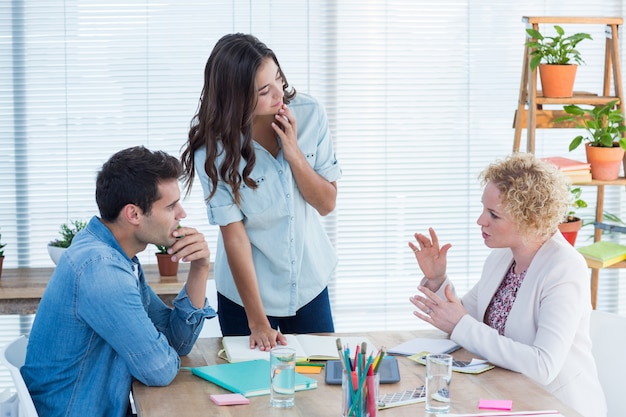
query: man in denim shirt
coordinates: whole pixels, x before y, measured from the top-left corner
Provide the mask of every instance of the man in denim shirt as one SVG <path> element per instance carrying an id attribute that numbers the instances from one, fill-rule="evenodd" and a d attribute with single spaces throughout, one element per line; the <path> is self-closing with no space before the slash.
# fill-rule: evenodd
<path id="1" fill-rule="evenodd" d="M 147 385 L 160 386 L 169 384 L 177 374 L 180 363 L 179 355 L 188 355 L 200 332 L 204 318 L 215 318 L 215 312 L 207 303 L 205 295 L 210 253 L 203 234 L 192 228 L 177 226 L 186 215 L 181 205 L 178 180 L 181 175 L 181 167 L 177 159 L 163 152 L 153 152 L 143 147 L 134 147 L 117 152 L 103 166 L 97 177 L 96 198 L 101 217 L 93 217 L 86 228 L 77 235 L 57 266 L 40 303 L 30 336 L 25 364 L 21 370 L 40 416 L 121 417 L 129 414 L 129 395 L 133 377 Z M 145 249 L 148 243 L 169 246 L 172 257 L 191 264 L 186 284 L 174 301 L 174 309 L 167 307 L 147 284 L 136 254 Z"/>

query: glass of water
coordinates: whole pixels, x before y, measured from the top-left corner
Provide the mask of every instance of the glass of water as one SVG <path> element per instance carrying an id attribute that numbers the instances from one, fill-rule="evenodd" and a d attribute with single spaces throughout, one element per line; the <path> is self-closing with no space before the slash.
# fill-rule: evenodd
<path id="1" fill-rule="evenodd" d="M 427 413 L 448 413 L 450 410 L 450 385 L 452 373 L 452 356 L 448 354 L 428 354 L 426 360 L 426 398 L 425 409 Z"/>
<path id="2" fill-rule="evenodd" d="M 278 346 L 270 350 L 270 380 L 271 384 L 270 395 L 270 403 L 272 407 L 284 408 L 294 406 L 295 402 L 295 367 L 296 357 L 295 349 L 282 346 Z"/>

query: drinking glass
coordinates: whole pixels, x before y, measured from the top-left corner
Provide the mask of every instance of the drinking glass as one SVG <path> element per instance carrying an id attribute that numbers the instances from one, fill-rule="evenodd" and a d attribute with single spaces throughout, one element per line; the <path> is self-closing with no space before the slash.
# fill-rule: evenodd
<path id="1" fill-rule="evenodd" d="M 287 347 L 279 346 L 270 350 L 270 382 L 271 386 L 270 393 L 270 403 L 272 407 L 284 408 L 294 406 L 295 402 L 295 364 L 296 354 L 295 349 Z"/>
<path id="2" fill-rule="evenodd" d="M 426 398 L 425 409 L 427 413 L 448 413 L 450 410 L 450 385 L 452 373 L 452 356 L 448 354 L 428 354 L 426 360 Z"/>

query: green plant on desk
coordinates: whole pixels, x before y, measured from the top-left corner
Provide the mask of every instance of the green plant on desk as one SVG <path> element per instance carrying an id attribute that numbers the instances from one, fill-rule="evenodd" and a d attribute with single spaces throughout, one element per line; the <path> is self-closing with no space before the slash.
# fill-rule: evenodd
<path id="1" fill-rule="evenodd" d="M 68 248 L 71 244 L 73 239 L 78 232 L 87 227 L 87 222 L 79 220 L 73 220 L 69 224 L 65 223 L 61 225 L 59 233 L 62 235 L 61 239 L 55 239 L 48 244 L 55 247 Z"/>
<path id="2" fill-rule="evenodd" d="M 167 246 L 155 244 L 155 245 L 157 249 L 157 253 L 160 254 L 167 254 L 168 247 Z"/>
<path id="3" fill-rule="evenodd" d="M 4 256 L 4 252 L 3 248 L 7 245 L 5 244 L 3 244 L 1 240 L 2 235 L 0 233 L 0 256 Z"/>

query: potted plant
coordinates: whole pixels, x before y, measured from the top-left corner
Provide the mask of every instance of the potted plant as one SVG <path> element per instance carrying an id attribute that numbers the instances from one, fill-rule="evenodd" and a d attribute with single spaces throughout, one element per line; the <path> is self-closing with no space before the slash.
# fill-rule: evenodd
<path id="1" fill-rule="evenodd" d="M 567 37 L 562 27 L 555 24 L 556 36 L 544 36 L 537 30 L 530 28 L 525 30 L 531 39 L 526 42 L 526 46 L 531 48 L 529 65 L 532 72 L 539 66 L 543 97 L 571 97 L 573 93 L 573 87 L 577 66 L 584 63 L 576 46 L 583 40 L 592 38 L 588 33 L 577 33 Z"/>
<path id="2" fill-rule="evenodd" d="M 155 245 L 157 249 L 156 255 L 159 272 L 160 276 L 176 276 L 178 271 L 178 261 L 174 262 L 171 259 L 172 255 L 167 253 L 168 247 L 161 245 Z"/>
<path id="3" fill-rule="evenodd" d="M 582 219 L 576 216 L 576 210 L 582 208 L 587 208 L 587 203 L 579 197 L 581 197 L 582 189 L 579 187 L 570 187 L 571 199 L 570 211 L 567 214 L 563 222 L 559 225 L 559 229 L 567 241 L 574 247 L 578 232 L 582 226 Z"/>
<path id="4" fill-rule="evenodd" d="M 2 268 L 4 257 L 4 249 L 3 249 L 6 245 L 7 244 L 3 244 L 1 240 L 1 233 L 0 236 L 0 278 L 2 274 Z"/>
<path id="5" fill-rule="evenodd" d="M 48 249 L 49 254 L 52 260 L 56 265 L 61 256 L 67 248 L 71 245 L 72 241 L 76 234 L 87 226 L 86 221 L 77 220 L 73 220 L 69 224 L 65 223 L 60 226 L 60 232 L 61 238 L 49 242 Z"/>
<path id="6" fill-rule="evenodd" d="M 623 135 L 626 130 L 624 115 L 621 109 L 616 106 L 618 100 L 613 100 L 605 105 L 588 108 L 583 108 L 577 105 L 564 105 L 565 116 L 555 119 L 555 122 L 571 121 L 575 123 L 578 128 L 583 128 L 587 130 L 587 136 L 579 135 L 572 140 L 569 146 L 570 151 L 576 149 L 583 141 L 587 141 L 586 148 L 587 161 L 590 163 L 592 178 L 600 180 L 613 180 L 618 178 L 621 164 L 626 148 L 626 139 Z"/>

